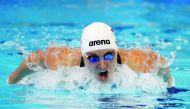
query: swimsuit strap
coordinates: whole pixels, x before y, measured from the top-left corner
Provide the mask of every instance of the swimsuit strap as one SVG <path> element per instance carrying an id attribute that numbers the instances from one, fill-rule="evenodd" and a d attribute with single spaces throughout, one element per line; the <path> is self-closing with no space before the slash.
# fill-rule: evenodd
<path id="1" fill-rule="evenodd" d="M 80 67 L 84 67 L 85 66 L 83 57 L 81 55 Z"/>
<path id="2" fill-rule="evenodd" d="M 118 52 L 117 58 L 117 62 L 118 64 L 122 64 L 120 54 Z M 80 67 L 84 67 L 85 66 L 83 57 L 81 57 Z"/>
<path id="3" fill-rule="evenodd" d="M 118 52 L 117 58 L 117 62 L 118 64 L 122 64 L 121 58 L 119 53 Z"/>

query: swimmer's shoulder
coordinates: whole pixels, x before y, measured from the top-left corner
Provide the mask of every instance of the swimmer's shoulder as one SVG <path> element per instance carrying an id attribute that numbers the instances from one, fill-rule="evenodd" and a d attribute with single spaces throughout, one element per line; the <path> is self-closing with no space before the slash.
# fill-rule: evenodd
<path id="1" fill-rule="evenodd" d="M 82 55 L 81 56 L 81 52 L 80 48 L 74 48 L 66 46 L 53 46 L 49 47 L 46 49 L 46 55 L 48 56 L 47 54 L 53 55 L 52 57 L 55 57 L 55 55 L 58 60 L 57 63 L 58 61 L 59 65 L 70 66 L 80 66 L 81 57 Z"/>
<path id="2" fill-rule="evenodd" d="M 141 54 L 144 52 L 140 49 L 134 48 L 129 50 L 122 48 L 120 48 L 119 51 L 120 56 L 122 61 L 122 63 L 129 63 L 132 59 L 133 61 L 133 57 L 134 58 L 140 57 L 140 53 Z"/>
<path id="3" fill-rule="evenodd" d="M 81 51 L 80 48 L 74 48 L 66 46 L 51 46 L 47 48 L 46 49 L 45 51 L 49 53 L 50 52 L 58 52 L 66 55 L 76 53 L 74 54 L 78 54 L 81 55 Z"/>
<path id="4" fill-rule="evenodd" d="M 119 49 L 120 56 L 123 64 L 126 64 L 124 63 L 129 64 L 127 65 L 133 69 L 133 70 L 143 72 L 147 72 L 151 70 L 154 66 L 155 61 L 158 59 L 158 54 L 154 52 L 150 49 L 142 49 L 138 48 L 134 48 L 129 50 L 123 49 Z"/>
<path id="5" fill-rule="evenodd" d="M 146 49 L 134 48 L 129 50 L 123 49 L 125 48 L 120 48 L 119 51 L 119 53 L 123 62 L 127 62 L 129 60 L 133 58 L 144 58 L 142 59 L 149 57 L 151 57 L 151 59 L 156 58 L 157 58 L 158 55 L 150 49 Z"/>

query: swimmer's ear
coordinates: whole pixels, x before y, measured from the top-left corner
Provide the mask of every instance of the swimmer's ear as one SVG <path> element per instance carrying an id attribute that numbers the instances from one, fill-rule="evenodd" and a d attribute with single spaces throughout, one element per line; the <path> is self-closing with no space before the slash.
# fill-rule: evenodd
<path id="1" fill-rule="evenodd" d="M 83 57 L 81 57 L 80 66 L 80 67 L 84 67 L 85 66 Z"/>

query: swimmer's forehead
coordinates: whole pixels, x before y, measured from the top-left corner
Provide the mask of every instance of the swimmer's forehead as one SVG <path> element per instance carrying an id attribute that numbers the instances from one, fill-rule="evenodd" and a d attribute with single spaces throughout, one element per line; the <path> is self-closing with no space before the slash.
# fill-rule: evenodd
<path id="1" fill-rule="evenodd" d="M 115 52 L 115 49 L 104 49 L 102 50 L 96 50 L 85 53 L 86 55 L 95 54 L 103 54 L 109 52 Z"/>

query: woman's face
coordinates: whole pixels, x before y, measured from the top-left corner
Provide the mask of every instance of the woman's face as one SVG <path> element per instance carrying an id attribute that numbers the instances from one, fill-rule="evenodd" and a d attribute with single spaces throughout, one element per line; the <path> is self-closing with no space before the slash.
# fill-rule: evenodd
<path id="1" fill-rule="evenodd" d="M 85 65 L 89 70 L 92 74 L 93 72 L 94 77 L 101 81 L 105 81 L 109 79 L 113 74 L 116 68 L 117 62 L 117 54 L 118 52 L 113 49 L 107 49 L 103 50 L 98 50 L 85 53 L 85 55 L 83 56 L 85 64 Z"/>

